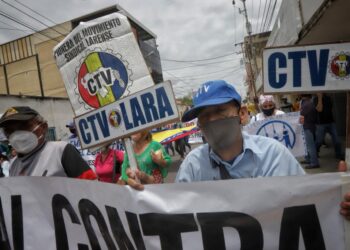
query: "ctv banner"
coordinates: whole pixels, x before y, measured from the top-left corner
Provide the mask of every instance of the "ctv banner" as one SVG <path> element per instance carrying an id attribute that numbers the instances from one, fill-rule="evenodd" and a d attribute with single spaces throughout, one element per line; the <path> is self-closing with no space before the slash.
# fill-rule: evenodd
<path id="1" fill-rule="evenodd" d="M 76 116 L 77 115 L 83 114 L 90 110 L 99 108 L 108 104 L 116 101 L 123 97 L 151 86 L 154 84 L 129 23 L 127 17 L 119 13 L 114 13 L 88 22 L 82 22 L 61 42 L 54 49 L 54 56 L 64 82 L 71 103 Z"/>
<path id="2" fill-rule="evenodd" d="M 172 122 L 178 119 L 179 116 L 174 95 L 172 89 L 170 80 L 163 83 L 155 85 L 113 103 L 107 105 L 103 107 L 74 118 L 74 122 L 79 136 L 82 148 L 89 148 L 97 146 L 103 143 L 110 142 L 119 138 L 123 138 L 132 134 L 143 130 L 161 126 L 162 124 Z"/>
<path id="3" fill-rule="evenodd" d="M 328 44 L 305 46 L 282 47 L 276 48 L 266 48 L 263 53 L 263 77 L 264 93 L 308 92 L 350 90 L 349 80 L 350 76 L 350 43 L 338 43 L 336 44 Z"/>
<path id="4" fill-rule="evenodd" d="M 292 112 L 285 114 L 274 116 L 269 117 L 263 120 L 254 122 L 254 115 L 251 119 L 251 123 L 243 127 L 243 130 L 250 134 L 264 136 L 272 138 L 278 141 L 288 148 L 292 154 L 296 157 L 301 157 L 306 155 L 307 153 L 306 145 L 303 127 L 299 122 L 300 114 L 299 112 Z"/>
<path id="5" fill-rule="evenodd" d="M 1 249 L 56 249 L 60 250 L 75 249 L 165 249 L 183 249 L 187 250 L 220 249 L 285 250 L 290 249 L 345 250 L 347 233 L 345 227 L 347 223 L 339 213 L 339 205 L 345 183 L 339 173 L 292 177 L 280 177 L 202 182 L 187 184 L 176 184 L 146 185 L 145 191 L 136 191 L 127 186 L 57 177 L 14 177 L 1 179 L 0 192 L 1 196 L 0 211 Z"/>

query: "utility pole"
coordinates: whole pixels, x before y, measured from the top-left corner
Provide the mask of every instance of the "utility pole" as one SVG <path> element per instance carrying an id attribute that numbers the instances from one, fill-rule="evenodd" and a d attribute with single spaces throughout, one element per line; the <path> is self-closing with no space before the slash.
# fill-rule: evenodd
<path id="1" fill-rule="evenodd" d="M 253 45 L 252 38 L 251 33 L 252 35 L 251 26 L 251 25 L 248 19 L 248 16 L 246 8 L 245 0 L 241 0 L 243 4 L 243 9 L 242 11 L 239 7 L 239 13 L 241 14 L 243 13 L 245 17 L 247 33 L 248 33 L 248 40 L 249 46 L 247 46 L 247 53 L 246 53 L 248 60 L 250 75 L 250 81 L 251 87 L 253 91 L 254 97 L 255 98 L 257 97 L 255 85 L 256 76 L 258 72 L 257 65 L 256 57 L 252 54 L 255 54 L 252 49 Z M 254 69 L 253 71 L 252 60 L 254 60 Z M 235 0 L 233 0 L 231 4 L 235 5 Z"/>

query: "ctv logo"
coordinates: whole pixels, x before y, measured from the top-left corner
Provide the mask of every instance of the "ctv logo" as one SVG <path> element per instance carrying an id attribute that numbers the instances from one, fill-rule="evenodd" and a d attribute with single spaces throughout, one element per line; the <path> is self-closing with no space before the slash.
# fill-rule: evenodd
<path id="1" fill-rule="evenodd" d="M 341 80 L 349 78 L 350 72 L 350 57 L 347 53 L 342 52 L 337 54 L 330 60 L 330 70 L 329 70 L 332 75 L 338 79 L 342 79 Z"/>
<path id="2" fill-rule="evenodd" d="M 123 61 L 114 55 L 106 52 L 92 52 L 86 56 L 79 69 L 77 82 L 78 86 L 78 94 L 86 104 L 93 108 L 98 108 L 119 100 L 127 89 L 129 82 L 129 78 L 127 68 Z"/>

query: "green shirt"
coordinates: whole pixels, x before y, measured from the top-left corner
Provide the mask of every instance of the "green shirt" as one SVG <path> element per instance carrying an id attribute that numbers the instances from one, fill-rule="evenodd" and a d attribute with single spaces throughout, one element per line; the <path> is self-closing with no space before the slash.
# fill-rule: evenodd
<path id="1" fill-rule="evenodd" d="M 171 164 L 171 158 L 166 152 L 164 148 L 160 143 L 155 141 L 151 141 L 149 145 L 146 148 L 141 154 L 135 154 L 135 156 L 139 169 L 149 175 L 152 175 L 153 170 L 158 169 L 160 170 L 163 178 L 167 177 L 168 171 L 167 167 Z M 152 161 L 151 151 L 155 152 L 160 149 L 162 150 L 163 158 L 166 162 L 168 166 L 164 167 L 160 166 Z M 122 178 L 124 181 L 128 181 L 128 177 L 126 173 L 126 169 L 129 168 L 129 161 L 127 153 L 125 153 L 124 156 L 124 160 L 122 166 Z"/>

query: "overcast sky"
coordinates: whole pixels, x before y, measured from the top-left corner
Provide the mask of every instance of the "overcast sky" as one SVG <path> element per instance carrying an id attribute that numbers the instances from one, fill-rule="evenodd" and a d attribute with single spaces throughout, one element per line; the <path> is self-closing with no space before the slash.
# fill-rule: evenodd
<path id="1" fill-rule="evenodd" d="M 162 61 L 164 80 L 171 80 L 177 97 L 183 96 L 197 89 L 200 84 L 208 80 L 223 79 L 233 84 L 242 96 L 247 95 L 243 84 L 244 80 L 245 70 L 241 60 L 243 55 L 235 53 L 241 51 L 240 46 L 234 46 L 242 41 L 246 33 L 244 16 L 237 9 L 243 7 L 241 0 L 236 0 L 235 8 L 230 0 L 187 0 L 119 0 L 115 1 L 105 0 L 1 0 L 0 5 L 0 44 L 7 42 L 15 38 L 27 35 L 30 31 L 26 28 L 2 16 L 4 13 L 26 22 L 36 29 L 45 29 L 44 25 L 34 20 L 33 17 L 50 26 L 54 24 L 32 12 L 19 3 L 24 4 L 57 24 L 117 3 L 125 9 L 148 28 L 157 35 L 157 42 Z M 269 17 L 263 22 L 263 13 L 270 7 L 270 12 L 272 12 L 275 0 L 246 0 L 248 15 L 252 25 L 253 33 L 268 30 Z M 5 3 L 7 2 L 32 16 L 29 17 Z M 197 61 L 209 58 L 218 58 L 213 60 Z M 189 62 L 174 62 L 170 60 L 191 61 Z M 274 11 L 278 12 L 279 0 Z"/>

